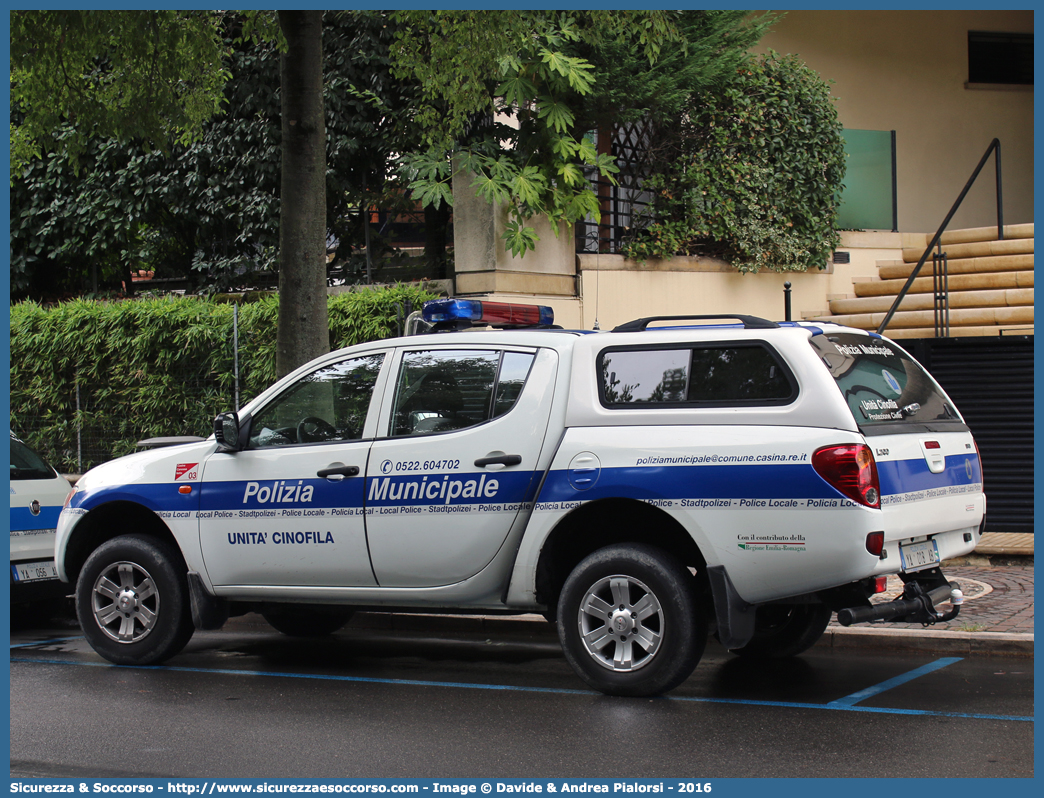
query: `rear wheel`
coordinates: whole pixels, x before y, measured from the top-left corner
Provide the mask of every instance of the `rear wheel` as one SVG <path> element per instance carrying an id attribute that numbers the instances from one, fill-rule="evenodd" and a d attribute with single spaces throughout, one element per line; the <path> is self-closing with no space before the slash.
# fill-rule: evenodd
<path id="1" fill-rule="evenodd" d="M 81 627 L 87 640 L 97 653 L 113 663 L 125 665 L 146 665 L 159 663 L 177 654 L 187 643 L 194 631 L 190 613 L 185 566 L 178 552 L 164 541 L 142 536 L 128 535 L 114 538 L 101 545 L 89 556 L 78 577 L 76 591 L 76 608 Z"/>
<path id="2" fill-rule="evenodd" d="M 596 689 L 611 695 L 636 696 L 656 695 L 673 689 L 690 675 L 702 655 L 706 639 L 706 627 L 697 607 L 692 575 L 676 558 L 657 548 L 640 544 L 613 545 L 594 552 L 578 564 L 565 582 L 558 603 L 558 629 L 566 659 L 582 679 Z"/>
<path id="3" fill-rule="evenodd" d="M 780 658 L 794 656 L 807 650 L 821 638 L 831 618 L 831 610 L 824 604 L 800 604 L 790 605 L 763 605 L 757 609 L 755 617 L 755 630 L 753 638 L 742 648 L 733 649 L 732 653 L 742 656 L 756 658 Z"/>
<path id="4" fill-rule="evenodd" d="M 278 631 L 288 636 L 303 637 L 322 637 L 338 631 L 349 621 L 353 614 L 353 610 L 349 608 L 331 607 L 319 607 L 287 604 L 282 606 L 268 606 L 261 613 L 267 622 Z"/>

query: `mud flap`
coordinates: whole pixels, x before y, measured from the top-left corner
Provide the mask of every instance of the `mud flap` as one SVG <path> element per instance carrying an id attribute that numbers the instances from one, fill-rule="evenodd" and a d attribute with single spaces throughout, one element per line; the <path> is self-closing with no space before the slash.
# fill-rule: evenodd
<path id="1" fill-rule="evenodd" d="M 213 630 L 220 629 L 229 618 L 229 603 L 227 599 L 216 597 L 207 592 L 201 578 L 197 572 L 188 571 L 187 578 L 192 621 L 197 630 Z"/>
<path id="2" fill-rule="evenodd" d="M 727 573 L 723 565 L 708 567 L 707 572 L 712 594 L 717 624 L 717 635 L 722 645 L 729 650 L 741 648 L 752 639 L 755 628 L 755 614 L 756 606 L 747 602 L 740 597 Z"/>

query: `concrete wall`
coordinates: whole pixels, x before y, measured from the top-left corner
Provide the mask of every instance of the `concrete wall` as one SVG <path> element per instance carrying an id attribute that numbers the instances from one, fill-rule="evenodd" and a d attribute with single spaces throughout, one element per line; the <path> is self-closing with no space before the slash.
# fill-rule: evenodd
<path id="1" fill-rule="evenodd" d="M 572 329 L 594 329 L 596 320 L 600 329 L 609 329 L 626 321 L 646 316 L 738 313 L 778 320 L 784 319 L 784 281 L 792 284 L 792 318 L 799 321 L 804 313 L 826 313 L 829 299 L 853 295 L 853 278 L 869 279 L 877 274 L 876 261 L 900 259 L 903 246 L 925 245 L 923 235 L 844 232 L 839 250 L 850 253 L 850 264 L 831 264 L 826 270 L 801 273 L 777 273 L 741 274 L 724 262 L 708 258 L 675 258 L 668 262 L 652 261 L 640 264 L 617 255 L 577 255 L 580 295 L 574 298 L 535 293 L 524 295 L 508 292 L 493 292 L 486 297 L 499 301 L 549 305 L 554 309 L 557 324 Z"/>
<path id="2" fill-rule="evenodd" d="M 557 296 L 575 296 L 575 243 L 571 225 L 561 224 L 557 236 L 546 217 L 537 217 L 529 220 L 539 239 L 536 249 L 518 257 L 506 250 L 502 238 L 509 220 L 507 206 L 492 206 L 472 188 L 473 177 L 469 173 L 459 172 L 453 176 L 454 210 L 454 251 L 456 290 L 459 294 L 484 294 L 500 292 L 547 294 Z"/>
<path id="3" fill-rule="evenodd" d="M 1033 32 L 1033 11 L 942 10 L 938 11 L 825 11 L 790 11 L 759 44 L 757 50 L 796 54 L 831 82 L 841 121 L 847 129 L 897 130 L 898 214 L 900 231 L 935 232 L 992 139 L 999 138 L 1002 145 L 1005 223 L 1009 224 L 1033 222 L 1033 87 L 965 88 L 968 77 L 967 40 L 968 31 Z M 988 226 L 997 222 L 992 158 L 949 228 Z"/>

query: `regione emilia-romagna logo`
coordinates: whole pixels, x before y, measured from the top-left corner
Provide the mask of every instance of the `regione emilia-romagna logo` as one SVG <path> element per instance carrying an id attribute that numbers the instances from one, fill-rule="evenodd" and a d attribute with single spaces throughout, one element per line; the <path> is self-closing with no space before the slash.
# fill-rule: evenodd
<path id="1" fill-rule="evenodd" d="M 191 463 L 189 464 L 177 464 L 175 472 L 175 481 L 189 481 L 198 479 L 198 463 Z"/>

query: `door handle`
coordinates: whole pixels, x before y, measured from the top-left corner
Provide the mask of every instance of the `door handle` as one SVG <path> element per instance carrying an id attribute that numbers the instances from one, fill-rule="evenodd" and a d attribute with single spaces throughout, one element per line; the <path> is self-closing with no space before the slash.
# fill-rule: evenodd
<path id="1" fill-rule="evenodd" d="M 519 465 L 522 461 L 521 455 L 511 455 L 500 453 L 492 453 L 485 457 L 477 459 L 473 462 L 476 467 L 485 467 L 489 465 L 500 464 L 500 465 L 509 466 Z"/>
<path id="2" fill-rule="evenodd" d="M 356 466 L 337 465 L 322 469 L 317 472 L 317 476 L 321 478 L 327 478 L 335 476 L 348 477 L 359 475 L 360 468 Z"/>

